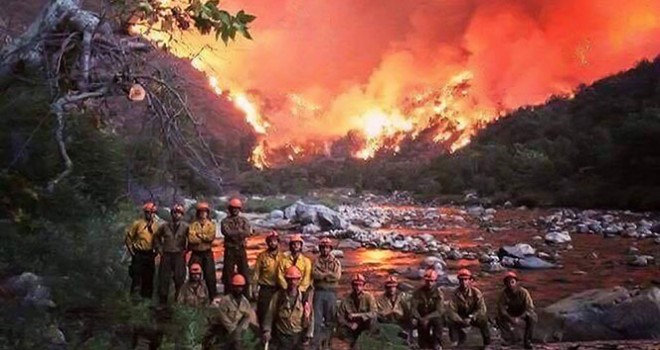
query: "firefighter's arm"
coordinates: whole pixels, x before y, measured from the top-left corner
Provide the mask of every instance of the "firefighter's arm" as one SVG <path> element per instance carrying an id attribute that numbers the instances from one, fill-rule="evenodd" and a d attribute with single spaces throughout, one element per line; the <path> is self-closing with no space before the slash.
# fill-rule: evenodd
<path id="1" fill-rule="evenodd" d="M 326 276 L 326 281 L 332 283 L 337 282 L 340 280 L 341 276 L 341 264 L 337 259 L 334 265 L 333 263 L 332 269 Z"/>
<path id="2" fill-rule="evenodd" d="M 216 318 L 222 327 L 229 333 L 233 333 L 236 329 L 232 327 L 234 325 L 228 315 L 230 314 L 230 308 L 226 299 L 219 305 L 218 313 L 217 311 Z"/>
<path id="3" fill-rule="evenodd" d="M 343 299 L 337 311 L 337 321 L 339 325 L 350 328 L 350 323 L 348 319 L 348 314 L 346 308 L 346 303 Z"/>
<path id="4" fill-rule="evenodd" d="M 156 231 L 154 234 L 153 239 L 153 244 L 154 248 L 158 254 L 162 254 L 163 243 L 162 240 L 164 232 L 163 233 L 165 225 L 161 225 Z"/>
<path id="5" fill-rule="evenodd" d="M 240 232 L 239 233 L 241 238 L 244 239 L 252 234 L 252 228 L 248 220 L 244 218 L 243 218 Z"/>
<path id="6" fill-rule="evenodd" d="M 315 322 L 314 320 L 315 316 L 310 302 L 308 300 L 307 303 L 307 308 L 309 308 L 309 322 L 305 333 L 305 337 L 309 339 L 313 338 L 314 334 L 314 326 Z"/>
<path id="7" fill-rule="evenodd" d="M 126 232 L 124 243 L 128 251 L 131 255 L 134 255 L 133 246 L 132 248 L 133 242 L 133 240 L 136 234 L 137 230 L 140 224 L 136 222 L 129 226 L 129 227 Z"/>
<path id="8" fill-rule="evenodd" d="M 373 319 L 377 317 L 377 307 L 375 299 L 372 295 L 368 295 L 367 299 L 367 311 L 365 312 L 353 314 L 357 317 L 365 321 L 368 320 Z"/>
<path id="9" fill-rule="evenodd" d="M 188 236 L 187 234 L 189 244 L 198 244 L 201 242 L 200 238 L 200 234 L 199 229 L 200 231 L 201 227 L 198 222 L 193 222 L 188 228 Z"/>
<path id="10" fill-rule="evenodd" d="M 476 297 L 477 299 L 477 305 L 476 309 L 473 314 L 474 318 L 477 319 L 481 317 L 485 317 L 487 314 L 487 310 L 485 300 L 481 292 L 479 292 Z"/>
<path id="11" fill-rule="evenodd" d="M 278 262 L 277 271 L 277 280 L 279 285 L 282 289 L 286 289 L 287 287 L 287 283 L 285 277 L 285 275 L 286 269 L 285 264 L 283 259 Z"/>
<path id="12" fill-rule="evenodd" d="M 318 260 L 313 263 L 312 274 L 312 276 L 314 280 L 324 280 L 325 276 L 326 278 L 326 274 L 320 267 Z"/>
<path id="13" fill-rule="evenodd" d="M 424 317 L 426 320 L 430 320 L 436 318 L 438 318 L 442 316 L 444 311 L 444 298 L 442 292 L 443 291 L 438 290 L 439 296 L 440 297 L 436 300 L 435 307 L 434 311 L 433 311 Z"/>
<path id="14" fill-rule="evenodd" d="M 411 306 L 410 304 L 411 310 L 411 314 L 412 318 L 416 320 L 420 320 L 422 318 L 420 313 L 419 312 L 419 297 L 417 297 L 413 293 L 413 297 L 411 299 Z"/>
<path id="15" fill-rule="evenodd" d="M 506 299 L 503 291 L 502 293 L 499 297 L 497 303 L 497 309 L 499 316 L 509 320 L 513 319 L 512 318 L 512 317 L 508 312 L 506 306 Z"/>
<path id="16" fill-rule="evenodd" d="M 530 313 L 534 313 L 535 312 L 535 308 L 532 297 L 531 296 L 529 292 L 525 290 L 525 300 L 526 312 Z"/>
<path id="17" fill-rule="evenodd" d="M 462 323 L 463 321 L 462 317 L 458 314 L 458 308 L 456 304 L 456 301 L 452 299 L 449 303 L 447 313 L 448 318 L 452 321 L 455 322 Z"/>
<path id="18" fill-rule="evenodd" d="M 307 258 L 305 258 L 304 268 L 303 269 L 302 274 L 302 278 L 300 283 L 300 287 L 302 290 L 306 290 L 310 287 L 311 283 L 311 279 L 312 269 L 311 261 Z"/>
<path id="19" fill-rule="evenodd" d="M 201 240 L 206 243 L 211 243 L 215 240 L 216 227 L 215 223 L 211 221 L 209 221 L 209 225 L 205 225 L 201 233 Z"/>
<path id="20" fill-rule="evenodd" d="M 254 269 L 252 277 L 252 282 L 253 288 L 256 292 L 256 287 L 258 283 L 260 276 L 261 267 L 263 264 L 264 259 L 264 255 L 260 253 L 257 257 L 254 267 Z"/>

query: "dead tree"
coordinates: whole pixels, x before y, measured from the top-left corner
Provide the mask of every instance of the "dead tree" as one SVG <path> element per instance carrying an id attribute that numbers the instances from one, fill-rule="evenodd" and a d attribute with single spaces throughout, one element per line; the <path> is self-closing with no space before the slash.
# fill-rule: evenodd
<path id="1" fill-rule="evenodd" d="M 12 84 L 36 72 L 47 80 L 53 95 L 51 110 L 56 120 L 54 134 L 64 166 L 63 170 L 47 184 L 47 189 L 51 190 L 72 172 L 74 165 L 68 153 L 64 135 L 67 117 L 71 111 L 91 102 L 110 101 L 117 98 L 146 99 L 151 122 L 158 124 L 158 138 L 167 151 L 177 155 L 200 177 L 217 186 L 222 185 L 221 168 L 218 158 L 211 150 L 202 131 L 202 124 L 189 109 L 185 99 L 171 83 L 161 78 L 156 70 L 145 63 L 144 54 L 153 48 L 151 44 L 140 39 L 113 32 L 110 25 L 102 21 L 97 14 L 81 9 L 79 0 L 51 0 L 34 22 L 23 34 L 6 45 L 0 52 L 0 92 L 4 91 Z M 132 96 L 137 88 L 137 96 Z M 94 103 L 97 107 L 103 103 Z"/>

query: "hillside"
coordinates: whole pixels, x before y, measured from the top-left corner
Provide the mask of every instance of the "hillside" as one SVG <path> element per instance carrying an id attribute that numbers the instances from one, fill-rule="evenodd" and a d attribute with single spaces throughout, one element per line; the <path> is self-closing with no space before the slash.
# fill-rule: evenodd
<path id="1" fill-rule="evenodd" d="M 433 178 L 443 193 L 459 193 L 468 189 L 476 189 L 481 195 L 514 199 L 531 205 L 564 205 L 588 207 L 616 207 L 648 210 L 660 208 L 660 181 L 657 176 L 660 166 L 660 59 L 653 62 L 642 62 L 633 69 L 601 80 L 590 86 L 581 86 L 572 100 L 552 99 L 542 106 L 522 108 L 484 129 L 469 146 L 452 155 L 436 158 L 425 171 L 425 176 Z"/>
<path id="2" fill-rule="evenodd" d="M 258 173 L 248 173 L 244 178 L 244 189 L 256 192 L 279 192 L 304 191 L 315 186 L 345 186 L 376 190 L 413 190 L 426 199 L 434 199 L 439 196 L 456 195 L 473 190 L 498 202 L 512 201 L 529 205 L 562 205 L 586 207 L 623 207 L 643 210 L 660 208 L 660 181 L 656 175 L 660 167 L 660 60 L 640 62 L 635 68 L 578 88 L 573 99 L 551 98 L 543 105 L 520 108 L 482 130 L 469 145 L 453 154 L 443 154 L 431 159 L 415 156 L 404 147 L 398 155 L 368 160 L 321 160 L 304 165 Z"/>

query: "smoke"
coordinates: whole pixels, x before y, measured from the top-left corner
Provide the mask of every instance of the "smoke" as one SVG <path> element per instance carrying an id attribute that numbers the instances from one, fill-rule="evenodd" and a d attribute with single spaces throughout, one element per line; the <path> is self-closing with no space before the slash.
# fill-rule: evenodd
<path id="1" fill-rule="evenodd" d="M 497 118 L 499 111 L 542 102 L 554 94 L 568 93 L 578 85 L 630 67 L 642 58 L 654 58 L 660 51 L 660 0 L 423 0 L 413 1 L 391 0 L 262 0 L 244 1 L 233 0 L 222 3 L 234 11 L 242 8 L 258 17 L 252 29 L 254 41 L 240 40 L 225 47 L 210 37 L 187 35 L 188 53 L 197 52 L 205 67 L 218 77 L 221 86 L 261 92 L 263 113 L 270 123 L 268 139 L 271 145 L 283 144 L 292 140 L 319 139 L 341 136 L 350 130 L 364 128 L 364 116 L 375 109 L 398 116 L 403 100 L 424 92 L 445 87 L 458 75 L 470 74 L 469 102 L 463 101 L 455 112 L 464 125 Z"/>

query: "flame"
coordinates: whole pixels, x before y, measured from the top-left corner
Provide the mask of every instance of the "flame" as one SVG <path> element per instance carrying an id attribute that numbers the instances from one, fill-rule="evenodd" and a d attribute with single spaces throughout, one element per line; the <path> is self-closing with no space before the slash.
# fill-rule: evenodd
<path id="1" fill-rule="evenodd" d="M 191 58 L 193 67 L 206 74 L 210 88 L 218 95 L 231 99 L 258 137 L 250 160 L 258 169 L 338 153 L 368 160 L 378 154 L 400 152 L 409 139 L 438 144 L 438 149 L 454 152 L 467 145 L 480 128 L 521 106 L 539 104 L 554 94 L 573 98 L 572 88 L 629 67 L 640 59 L 656 56 L 660 35 L 660 1 L 629 0 L 624 7 L 614 0 L 527 2 L 512 0 L 473 2 L 430 2 L 390 1 L 360 12 L 356 1 L 300 2 L 290 0 L 251 1 L 248 10 L 260 16 L 255 23 L 255 41 L 238 41 L 226 48 L 212 36 L 202 36 L 193 31 L 173 33 L 136 27 L 131 29 L 164 46 L 177 57 Z M 393 18 L 387 25 L 374 25 L 380 18 Z M 241 6 L 229 0 L 223 6 Z M 294 19 L 283 24 L 281 17 Z"/>

